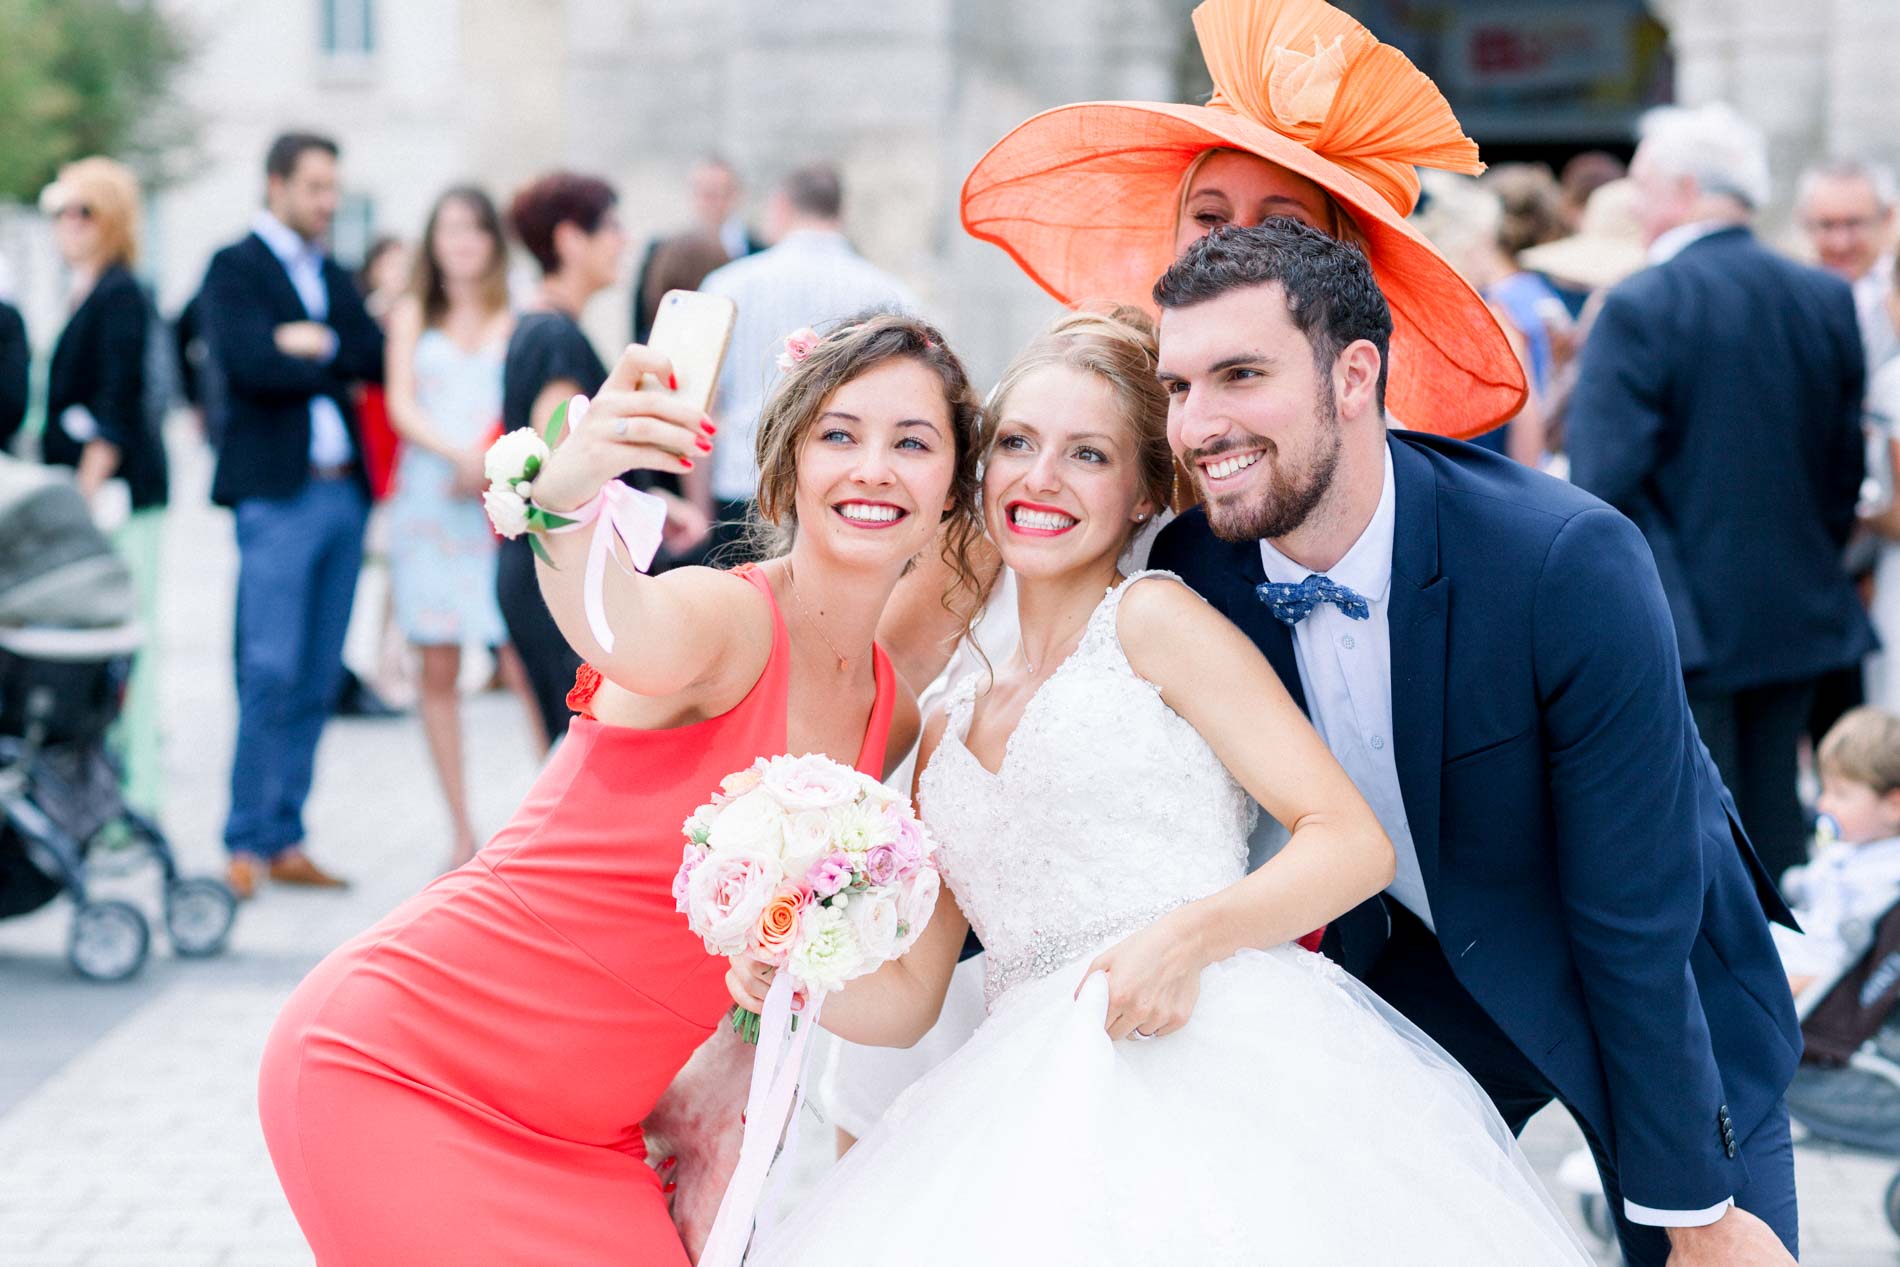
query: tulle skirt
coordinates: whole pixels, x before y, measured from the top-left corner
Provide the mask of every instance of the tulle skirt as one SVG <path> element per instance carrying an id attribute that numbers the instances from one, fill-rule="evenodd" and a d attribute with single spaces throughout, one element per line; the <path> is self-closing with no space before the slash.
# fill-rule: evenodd
<path id="1" fill-rule="evenodd" d="M 1292 947 L 1242 954 L 1206 970 L 1194 1017 L 1183 1030 L 1155 1040 L 1110 1042 L 1104 1031 L 1107 989 L 1099 973 L 1074 994 L 1092 955 L 1004 995 L 970 1042 L 914 1085 L 779 1227 L 760 1230 L 747 1264 L 763 1264 L 1039 1264 L 1260 1264 L 1437 1267 L 1586 1267 L 1591 1262 L 1478 1086 L 1429 1039 L 1327 960 Z"/>

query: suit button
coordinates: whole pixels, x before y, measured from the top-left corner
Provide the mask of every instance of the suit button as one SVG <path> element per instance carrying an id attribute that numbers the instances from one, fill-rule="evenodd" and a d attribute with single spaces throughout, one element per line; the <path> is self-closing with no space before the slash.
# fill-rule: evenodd
<path id="1" fill-rule="evenodd" d="M 1726 1156 L 1731 1160 L 1736 1158 L 1738 1153 L 1736 1144 L 1731 1140 L 1726 1144 L 1725 1148 Z"/>

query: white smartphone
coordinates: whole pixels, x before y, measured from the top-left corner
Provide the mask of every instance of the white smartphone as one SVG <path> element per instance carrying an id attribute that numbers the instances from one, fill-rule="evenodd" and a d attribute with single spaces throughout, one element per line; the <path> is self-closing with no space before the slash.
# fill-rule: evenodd
<path id="1" fill-rule="evenodd" d="M 703 412 L 709 411 L 720 370 L 736 318 L 736 306 L 731 299 L 692 291 L 670 290 L 662 296 L 646 346 L 669 357 L 678 383 L 673 393 Z"/>

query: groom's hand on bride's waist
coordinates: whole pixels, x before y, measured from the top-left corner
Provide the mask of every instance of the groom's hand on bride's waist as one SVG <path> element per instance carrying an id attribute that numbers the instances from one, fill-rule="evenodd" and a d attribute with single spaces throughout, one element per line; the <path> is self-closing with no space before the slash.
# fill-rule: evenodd
<path id="1" fill-rule="evenodd" d="M 1760 1219 L 1739 1207 L 1732 1207 L 1719 1219 L 1705 1226 L 1668 1229 L 1672 1249 L 1666 1267 L 1795 1267 L 1796 1261 L 1770 1227 Z"/>

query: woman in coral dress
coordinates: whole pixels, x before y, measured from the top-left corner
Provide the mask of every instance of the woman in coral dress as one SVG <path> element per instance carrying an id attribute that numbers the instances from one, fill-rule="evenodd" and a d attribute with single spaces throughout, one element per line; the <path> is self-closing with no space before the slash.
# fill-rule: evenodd
<path id="1" fill-rule="evenodd" d="M 676 910 L 670 886 L 680 858 L 680 823 L 725 774 L 779 752 L 822 752 L 877 776 L 912 743 L 917 711 L 871 638 L 880 610 L 906 564 L 949 522 L 955 551 L 974 537 L 976 401 L 960 365 L 934 330 L 910 318 L 877 315 L 832 332 L 786 375 L 760 424 L 761 512 L 791 534 L 785 554 L 739 574 L 687 568 L 650 578 L 608 568 L 604 608 L 614 647 L 602 646 L 583 610 L 587 532 L 546 537 L 555 567 L 541 569 L 549 608 L 590 666 L 575 694 L 582 714 L 512 821 L 470 863 L 440 879 L 322 962 L 294 993 L 269 1038 L 260 1078 L 260 1112 L 269 1149 L 293 1209 L 321 1267 L 438 1263 L 685 1264 L 689 1259 L 647 1155 L 642 1125 L 726 1012 L 725 962 L 708 956 Z M 623 469 L 689 467 L 710 424 L 666 394 L 637 391 L 643 373 L 669 378 L 664 360 L 636 346 L 535 482 L 535 502 L 553 511 L 582 505 Z M 730 1101 L 701 1107 L 692 1135 L 739 1121 L 737 1085 Z M 682 1152 L 681 1178 L 694 1180 L 695 1156 Z"/>

